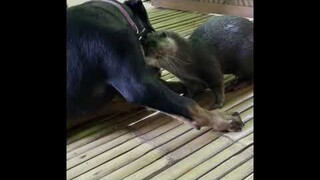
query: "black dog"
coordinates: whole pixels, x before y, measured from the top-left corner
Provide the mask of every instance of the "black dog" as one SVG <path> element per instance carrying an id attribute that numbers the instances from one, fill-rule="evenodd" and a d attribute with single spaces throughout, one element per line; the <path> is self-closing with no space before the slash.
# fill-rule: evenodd
<path id="1" fill-rule="evenodd" d="M 131 0 L 121 4 L 116 2 L 92 1 L 76 6 L 68 8 L 67 13 L 67 110 L 68 118 L 92 112 L 105 104 L 111 100 L 118 91 L 128 102 L 156 109 L 192 125 L 197 128 L 204 126 L 209 126 L 218 131 L 239 131 L 243 125 L 238 115 L 234 114 L 231 115 L 217 111 L 210 112 L 200 107 L 193 100 L 180 96 L 167 88 L 152 73 L 151 69 L 145 65 L 143 50 L 140 41 L 143 41 L 147 33 L 154 31 L 149 22 L 145 8 L 140 0 Z M 128 18 L 122 10 L 125 10 L 129 16 Z M 122 9 L 117 7 L 121 5 Z M 135 23 L 133 25 L 130 19 Z"/>

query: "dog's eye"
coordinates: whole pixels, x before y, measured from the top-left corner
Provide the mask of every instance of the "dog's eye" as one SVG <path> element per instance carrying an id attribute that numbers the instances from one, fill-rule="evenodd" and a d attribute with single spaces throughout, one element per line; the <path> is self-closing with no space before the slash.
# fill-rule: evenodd
<path id="1" fill-rule="evenodd" d="M 156 42 L 152 41 L 148 43 L 149 46 L 156 47 Z"/>

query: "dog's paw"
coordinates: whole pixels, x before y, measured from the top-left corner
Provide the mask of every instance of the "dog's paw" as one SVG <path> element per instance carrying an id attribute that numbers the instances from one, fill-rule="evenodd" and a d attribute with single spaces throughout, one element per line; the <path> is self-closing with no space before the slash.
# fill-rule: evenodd
<path id="1" fill-rule="evenodd" d="M 209 106 L 209 110 L 220 109 L 222 108 L 223 104 L 222 103 L 218 104 L 217 103 L 213 103 Z"/>
<path id="2" fill-rule="evenodd" d="M 231 132 L 237 132 L 241 131 L 243 126 L 244 126 L 244 124 L 238 112 L 233 112 L 235 113 L 232 113 L 231 117 L 232 117 L 230 121 L 229 119 L 229 124 L 228 131 Z"/>

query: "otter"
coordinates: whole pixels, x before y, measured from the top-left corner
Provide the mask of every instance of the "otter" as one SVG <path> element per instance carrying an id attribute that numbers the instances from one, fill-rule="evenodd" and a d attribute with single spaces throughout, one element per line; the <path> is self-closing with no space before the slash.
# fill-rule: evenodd
<path id="1" fill-rule="evenodd" d="M 148 65 L 153 67 L 165 69 L 179 78 L 188 89 L 186 96 L 193 97 L 207 88 L 211 89 L 214 95 L 215 103 L 210 107 L 213 109 L 222 107 L 224 100 L 224 89 L 223 74 L 233 74 L 237 77 L 237 81 L 230 90 L 234 90 L 242 84 L 247 84 L 252 82 L 253 74 L 253 23 L 245 18 L 233 16 L 218 16 L 210 19 L 195 30 L 187 40 L 176 33 L 171 31 L 159 31 L 149 34 L 144 44 L 145 53 L 146 57 L 145 60 Z"/>

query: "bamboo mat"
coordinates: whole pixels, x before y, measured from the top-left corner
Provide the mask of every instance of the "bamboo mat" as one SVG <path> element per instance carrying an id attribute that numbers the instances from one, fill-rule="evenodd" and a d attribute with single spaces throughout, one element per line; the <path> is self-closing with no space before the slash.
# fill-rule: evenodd
<path id="1" fill-rule="evenodd" d="M 253 88 L 250 86 L 231 93 L 226 93 L 226 100 L 223 110 L 239 112 L 245 124 L 242 132 L 221 133 L 212 131 L 208 128 L 202 128 L 199 132 L 189 126 L 160 113 L 144 109 L 129 113 L 124 113 L 95 119 L 91 123 L 68 132 L 67 147 L 67 179 L 88 180 L 95 179 L 112 180 L 125 179 L 129 180 L 148 179 L 157 179 L 161 180 L 174 179 L 184 180 L 201 179 L 228 179 L 232 180 L 243 179 L 253 179 Z M 181 11 L 152 9 L 148 11 L 151 23 L 156 30 L 172 30 L 185 37 L 189 36 L 193 30 L 211 16 Z M 204 92 L 197 100 L 201 106 L 208 107 L 210 101 L 208 92 Z M 177 81 L 178 79 L 168 72 L 164 70 L 161 77 L 168 81 Z M 226 85 L 233 80 L 234 76 L 225 76 Z"/>

